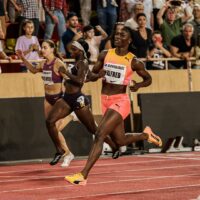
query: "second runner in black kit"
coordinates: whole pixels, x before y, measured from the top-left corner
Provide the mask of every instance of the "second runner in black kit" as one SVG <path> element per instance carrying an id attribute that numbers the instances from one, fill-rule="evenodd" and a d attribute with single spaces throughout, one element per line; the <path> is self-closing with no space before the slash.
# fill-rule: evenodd
<path id="1" fill-rule="evenodd" d="M 90 109 L 90 104 L 88 98 L 83 94 L 81 90 L 86 80 L 86 78 L 89 72 L 89 69 L 87 57 L 87 53 L 89 48 L 87 43 L 81 39 L 80 40 L 72 42 L 70 49 L 71 56 L 75 59 L 75 64 L 68 64 L 67 71 L 64 66 L 59 68 L 59 72 L 65 80 L 64 84 L 65 88 L 65 92 L 63 98 L 56 102 L 47 118 L 46 122 L 48 130 L 51 136 L 58 140 L 57 135 L 58 137 L 58 131 L 55 124 L 58 120 L 67 116 L 72 112 L 74 112 L 78 118 L 86 127 L 90 133 L 95 134 L 97 129 L 97 127 Z M 108 136 L 105 140 L 111 147 L 114 152 L 118 149 L 116 146 Z M 62 149 L 58 152 L 61 156 L 64 153 Z"/>

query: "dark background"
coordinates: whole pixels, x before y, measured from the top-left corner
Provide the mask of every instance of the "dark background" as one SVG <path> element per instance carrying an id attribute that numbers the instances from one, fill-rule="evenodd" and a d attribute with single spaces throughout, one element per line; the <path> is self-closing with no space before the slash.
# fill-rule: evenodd
<path id="1" fill-rule="evenodd" d="M 141 115 L 142 127 L 148 126 L 152 127 L 154 132 L 161 136 L 164 144 L 165 144 L 168 138 L 179 136 L 183 136 L 184 138 L 183 142 L 184 146 L 193 146 L 193 138 L 200 138 L 200 92 L 181 92 L 179 93 L 161 93 L 143 94 L 139 94 L 138 97 L 139 105 L 141 109 L 142 117 Z M 149 148 L 153 146 L 145 142 L 145 148 Z"/>
<path id="2" fill-rule="evenodd" d="M 0 161 L 22 160 L 31 159 L 48 158 L 52 158 L 56 151 L 54 146 L 48 134 L 47 130 L 45 126 L 45 121 L 43 108 L 43 104 L 44 98 L 39 97 L 37 98 L 26 98 L 0 99 Z M 82 124 L 76 121 L 71 121 L 65 128 L 62 132 L 66 139 L 68 145 L 73 154 L 77 156 L 81 156 L 88 155 L 92 142 L 92 136 L 86 129 Z"/>

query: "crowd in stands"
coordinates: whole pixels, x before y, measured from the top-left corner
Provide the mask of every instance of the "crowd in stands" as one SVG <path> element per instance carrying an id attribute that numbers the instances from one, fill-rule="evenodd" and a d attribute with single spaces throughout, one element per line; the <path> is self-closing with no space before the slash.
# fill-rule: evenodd
<path id="1" fill-rule="evenodd" d="M 9 55 L 13 53 L 17 50 L 21 50 L 27 59 L 34 60 L 40 59 L 40 43 L 46 39 L 53 39 L 56 43 L 60 52 L 64 58 L 70 58 L 70 46 L 72 41 L 76 41 L 82 38 L 88 43 L 91 56 L 89 60 L 93 64 L 97 59 L 99 52 L 104 49 L 114 48 L 113 35 L 116 29 L 126 26 L 131 27 L 134 44 L 132 51 L 138 58 L 146 58 L 148 61 L 146 65 L 146 69 L 165 69 L 165 64 L 163 60 L 150 60 L 153 58 L 179 58 L 179 61 L 170 61 L 169 65 L 169 69 L 179 69 L 186 68 L 186 61 L 191 57 L 199 58 L 200 54 L 200 0 L 98 0 L 94 1 L 90 0 L 81 0 L 77 1 L 63 0 L 0 0 L 0 59 L 12 59 L 6 53 Z M 14 24 L 17 24 L 19 29 L 15 30 L 16 40 L 14 43 L 13 52 L 9 51 L 9 36 L 6 30 Z M 200 64 L 198 61 L 193 63 L 193 68 L 200 68 Z M 26 71 L 26 67 L 21 64 L 21 71 Z"/>

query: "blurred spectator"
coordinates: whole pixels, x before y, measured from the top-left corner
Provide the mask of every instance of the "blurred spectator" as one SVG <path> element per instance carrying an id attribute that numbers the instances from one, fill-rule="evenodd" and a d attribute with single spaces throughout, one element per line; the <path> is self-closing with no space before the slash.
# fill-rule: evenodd
<path id="1" fill-rule="evenodd" d="M 42 0 L 42 2 L 45 12 L 45 32 L 44 39 L 51 39 L 52 37 L 55 25 L 57 25 L 58 34 L 60 42 L 59 43 L 59 48 L 60 52 L 65 53 L 64 47 L 62 41 L 62 36 L 65 31 L 66 31 L 66 27 L 65 16 L 67 15 L 67 11 L 68 7 L 67 8 L 66 0 Z"/>
<path id="2" fill-rule="evenodd" d="M 128 9 L 127 5 L 127 0 L 122 0 L 120 1 L 119 12 L 119 21 L 124 22 L 128 20 L 131 16 L 131 10 L 133 9 L 129 10 Z"/>
<path id="3" fill-rule="evenodd" d="M 161 32 L 157 31 L 153 31 L 155 32 L 152 35 L 152 43 L 149 48 L 148 57 L 149 61 L 152 58 L 156 58 L 158 59 L 166 57 L 171 57 L 171 53 L 167 50 L 167 48 L 163 46 L 162 39 L 162 37 Z M 159 61 L 148 62 L 148 66 L 147 69 L 154 70 L 164 69 L 165 67 L 165 65 L 163 61 L 157 60 Z"/>
<path id="4" fill-rule="evenodd" d="M 71 43 L 74 41 L 76 41 L 83 37 L 83 34 L 79 27 L 79 23 L 77 14 L 74 12 L 70 12 L 69 14 L 68 12 L 67 21 L 67 29 L 64 33 L 62 37 L 62 39 L 65 49 L 66 57 L 69 58 L 71 57 L 70 53 L 69 49 L 70 50 Z"/>
<path id="5" fill-rule="evenodd" d="M 37 36 L 38 35 L 39 27 L 39 1 L 37 0 L 17 0 L 17 3 L 20 7 L 19 12 L 20 10 L 20 16 L 18 18 L 20 26 L 20 31 L 19 35 L 21 35 L 23 21 L 27 19 L 32 20 L 34 24 L 34 31 L 33 35 Z"/>
<path id="6" fill-rule="evenodd" d="M 125 22 L 125 26 L 127 26 L 131 28 L 133 30 L 137 30 L 138 26 L 137 20 L 136 17 L 139 13 L 144 13 L 144 5 L 140 2 L 137 3 L 133 5 L 135 6 L 132 7 L 131 12 L 132 17 Z"/>
<path id="7" fill-rule="evenodd" d="M 181 18 L 177 18 L 177 12 L 176 7 L 172 6 L 171 3 L 173 1 L 169 0 L 164 5 L 159 11 L 157 15 L 158 24 L 159 24 L 163 39 L 163 43 L 169 48 L 172 38 L 180 34 L 182 27 L 183 23 L 185 23 L 189 18 L 190 20 L 191 16 L 190 12 L 188 12 L 187 7 L 184 9 L 185 13 Z M 165 11 L 166 13 L 166 17 L 164 20 L 163 18 Z"/>
<path id="8" fill-rule="evenodd" d="M 35 36 L 33 36 L 34 29 L 34 25 L 32 21 L 30 20 L 24 20 L 22 26 L 23 31 L 23 35 L 18 38 L 17 41 L 15 49 L 15 51 L 20 50 L 22 51 L 26 59 L 31 60 L 38 60 L 39 58 L 40 44 L 39 46 L 38 38 Z M 27 72 L 27 68 L 22 63 L 21 68 L 21 72 Z"/>
<path id="9" fill-rule="evenodd" d="M 139 13 L 137 16 L 138 29 L 137 31 L 133 31 L 133 43 L 136 48 L 136 52 L 135 52 L 137 57 L 140 58 L 146 58 L 147 56 L 147 52 L 149 48 L 152 36 L 152 32 L 151 29 L 147 28 L 146 25 L 146 15 L 143 13 Z"/>
<path id="10" fill-rule="evenodd" d="M 191 57 L 194 56 L 194 51 L 195 41 L 193 37 L 194 28 L 193 27 L 191 24 L 188 23 L 183 26 L 183 33 L 177 36 L 176 36 L 172 39 L 170 48 L 171 50 L 172 56 L 179 58 L 183 60 L 187 60 Z M 171 61 L 173 62 L 169 62 L 175 67 L 171 67 L 175 69 L 185 68 L 187 67 L 185 61 Z"/>
<path id="11" fill-rule="evenodd" d="M 195 63 L 194 68 L 196 68 L 200 69 L 200 4 L 194 4 L 193 10 L 193 14 L 194 18 L 190 23 L 193 25 L 194 29 L 195 46 L 195 55 L 197 59 Z"/>
<path id="12" fill-rule="evenodd" d="M 10 59 L 5 53 L 3 50 L 2 40 L 6 37 L 5 36 L 2 29 L 1 24 L 0 26 L 0 59 L 6 59 L 10 60 Z M 1 66 L 0 69 L 1 71 Z"/>
<path id="13" fill-rule="evenodd" d="M 16 3 L 16 0 L 7 0 L 8 2 L 7 6 L 9 21 L 12 23 L 14 23 L 16 19 L 16 10 L 18 7 Z"/>
<path id="14" fill-rule="evenodd" d="M 8 17 L 7 6 L 7 0 L 0 0 L 0 22 L 2 29 L 2 30 L 4 34 L 5 37 L 6 35 L 6 21 Z"/>
<path id="15" fill-rule="evenodd" d="M 92 4 L 91 6 L 91 0 L 80 0 L 80 1 L 81 17 L 83 22 L 83 26 L 89 25 L 90 23 L 91 8 Z"/>
<path id="16" fill-rule="evenodd" d="M 101 27 L 102 26 L 96 26 L 94 30 L 94 27 L 90 25 L 83 27 L 83 32 L 85 41 L 88 43 L 89 47 L 89 51 L 91 55 L 90 54 L 90 59 L 89 59 L 91 63 L 93 63 L 97 61 L 97 58 L 99 54 L 99 50 L 100 46 L 102 40 L 106 39 L 108 35 L 107 34 Z M 95 35 L 95 29 L 101 34 L 97 36 L 95 36 Z"/>
<path id="17" fill-rule="evenodd" d="M 144 8 L 144 12 L 146 16 L 147 23 L 146 23 L 147 25 L 146 26 L 151 29 L 153 29 L 153 5 L 152 0 L 126 0 L 128 8 L 128 10 L 132 10 L 133 7 L 136 3 L 140 3 L 139 2 L 143 4 Z"/>
<path id="18" fill-rule="evenodd" d="M 9 60 L 10 62 L 11 58 L 7 56 L 5 52 L 3 50 L 2 44 L 0 40 L 0 59 L 2 59 Z M 1 64 L 0 66 L 0 73 L 2 73 Z"/>
<path id="19" fill-rule="evenodd" d="M 2 39 L 3 41 L 5 39 L 5 35 L 3 31 L 3 27 L 2 26 L 0 22 L 0 44 Z"/>
<path id="20" fill-rule="evenodd" d="M 194 18 L 190 23 L 193 25 L 194 29 L 194 34 L 195 42 L 197 45 L 198 39 L 199 36 L 200 38 L 200 4 L 195 4 L 193 8 L 193 14 Z"/>
<path id="21" fill-rule="evenodd" d="M 97 3 L 97 12 L 99 25 L 105 30 L 108 35 L 110 35 L 112 31 L 117 20 L 117 8 L 118 6 L 115 0 L 98 0 Z"/>
<path id="22" fill-rule="evenodd" d="M 157 16 L 158 11 L 162 8 L 166 1 L 167 0 L 153 0 L 153 10 L 154 24 L 154 30 L 159 30 L 159 27 L 156 16 Z"/>
<path id="23" fill-rule="evenodd" d="M 116 23 L 115 24 L 115 25 L 111 35 L 108 37 L 105 45 L 105 49 L 108 49 L 115 48 L 114 41 L 114 36 L 116 31 L 117 33 L 117 31 L 122 29 L 124 26 L 124 22 L 118 22 Z"/>

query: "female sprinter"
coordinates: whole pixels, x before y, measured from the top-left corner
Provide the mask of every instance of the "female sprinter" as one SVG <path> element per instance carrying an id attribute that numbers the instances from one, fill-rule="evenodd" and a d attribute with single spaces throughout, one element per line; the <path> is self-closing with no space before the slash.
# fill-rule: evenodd
<path id="1" fill-rule="evenodd" d="M 103 118 L 98 127 L 95 140 L 91 151 L 88 158 L 87 162 L 85 166 L 81 172 L 70 176 L 66 176 L 65 179 L 69 182 L 73 184 L 85 185 L 87 181 L 88 174 L 100 156 L 104 140 L 109 134 L 113 141 L 120 146 L 130 144 L 142 140 L 146 140 L 158 146 L 162 146 L 162 141 L 158 136 L 153 133 L 150 127 L 145 128 L 142 133 L 133 133 L 125 134 L 124 127 L 124 119 L 129 115 L 130 111 L 130 102 L 129 97 L 126 91 L 128 85 L 131 81 L 132 73 L 134 71 L 144 80 L 138 83 L 134 82 L 134 85 L 130 87 L 132 92 L 137 91 L 141 87 L 146 87 L 150 85 L 152 81 L 150 74 L 144 69 L 144 64 L 137 59 L 130 51 L 132 40 L 132 32 L 130 28 L 124 26 L 124 28 L 115 32 L 114 40 L 116 48 L 106 51 L 102 51 L 99 56 L 98 60 L 93 69 L 94 74 L 98 74 L 103 68 L 106 72 L 102 86 L 102 94 L 101 98 L 102 102 L 102 110 L 104 114 Z"/>
<path id="2" fill-rule="evenodd" d="M 50 40 L 47 40 L 42 43 L 42 47 L 41 51 L 43 56 L 46 60 L 45 62 L 41 62 L 37 67 L 33 67 L 31 63 L 27 61 L 24 55 L 20 49 L 16 51 L 17 55 L 21 58 L 25 65 L 30 71 L 31 72 L 35 74 L 35 73 L 42 72 L 42 77 L 44 81 L 45 96 L 44 105 L 45 118 L 47 118 L 55 103 L 61 99 L 62 93 L 62 82 L 63 78 L 59 71 L 60 66 L 64 67 L 65 65 L 59 57 L 57 57 L 56 48 L 54 42 Z M 54 140 L 56 139 L 50 134 L 51 137 L 57 150 L 57 154 L 56 152 L 54 159 L 50 162 L 50 165 L 55 165 L 62 156 L 64 159 L 63 163 L 60 165 L 63 167 L 67 167 L 70 163 L 72 159 L 73 161 L 74 156 L 69 150 L 65 141 L 64 137 L 60 131 L 65 127 L 68 122 L 68 119 L 61 119 L 56 122 L 56 128 L 58 131 L 58 139 Z M 62 149 L 62 155 L 59 153 Z"/>
<path id="3" fill-rule="evenodd" d="M 87 76 L 89 72 L 88 57 L 88 51 L 89 47 L 87 43 L 82 38 L 77 41 L 72 41 L 70 49 L 71 56 L 75 59 L 75 63 L 69 65 L 67 70 L 63 65 L 60 65 L 59 72 L 66 79 L 64 84 L 65 86 L 65 92 L 63 98 L 56 102 L 48 116 L 46 122 L 48 131 L 52 138 L 54 138 L 56 142 L 57 140 L 58 131 L 56 127 L 56 122 L 61 119 L 67 116 L 72 112 L 74 112 L 78 118 L 86 127 L 90 133 L 95 134 L 97 129 L 93 116 L 90 110 L 89 100 L 81 91 Z M 111 147 L 114 154 L 117 149 L 116 145 L 112 141 L 109 137 L 106 137 L 105 140 Z M 64 153 L 62 149 L 60 149 L 59 152 L 60 156 Z M 100 71 L 99 76 L 102 76 Z M 105 74 L 102 72 L 103 76 Z"/>

